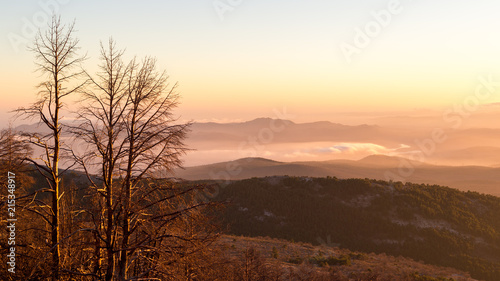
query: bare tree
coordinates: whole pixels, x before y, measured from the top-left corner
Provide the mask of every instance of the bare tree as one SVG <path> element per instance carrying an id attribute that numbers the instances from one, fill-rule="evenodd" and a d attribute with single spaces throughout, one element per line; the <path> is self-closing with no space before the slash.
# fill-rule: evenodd
<path id="1" fill-rule="evenodd" d="M 103 202 L 103 209 L 94 214 L 95 240 L 95 257 L 93 273 L 98 275 L 101 268 L 101 241 L 103 241 L 106 254 L 106 268 L 105 280 L 112 280 L 115 268 L 115 256 L 116 232 L 117 224 L 115 220 L 115 213 L 117 205 L 114 199 L 115 179 L 119 174 L 119 160 L 123 158 L 125 142 L 120 137 L 124 135 L 123 116 L 128 104 L 127 85 L 126 79 L 132 65 L 124 65 L 122 58 L 123 52 L 116 49 L 115 42 L 111 38 L 106 49 L 101 43 L 101 60 L 100 71 L 95 79 L 87 73 L 90 84 L 82 93 L 84 105 L 80 109 L 78 118 L 82 123 L 71 129 L 80 141 L 84 141 L 89 147 L 89 151 L 81 155 L 75 155 L 78 161 L 84 169 L 90 180 L 93 193 L 99 202 Z M 94 180 L 90 177 L 94 173 L 99 174 L 99 178 Z"/>
<path id="2" fill-rule="evenodd" d="M 120 196 L 123 212 L 120 225 L 122 234 L 118 276 L 120 280 L 125 280 L 127 276 L 127 270 L 130 254 L 131 235 L 139 221 L 140 213 L 134 212 L 131 206 L 133 194 L 138 188 L 144 178 L 151 176 L 154 171 L 160 169 L 171 169 L 180 165 L 180 155 L 185 151 L 182 141 L 185 136 L 188 124 L 180 125 L 171 125 L 173 121 L 172 110 L 176 107 L 178 96 L 175 91 L 177 84 L 169 88 L 167 82 L 167 76 L 163 73 L 156 73 L 156 60 L 147 57 L 141 64 L 133 64 L 128 83 L 128 100 L 130 104 L 124 119 L 127 134 L 126 141 L 126 165 L 124 169 L 124 179 Z"/>
<path id="3" fill-rule="evenodd" d="M 204 216 L 200 211 L 201 207 L 211 204 L 206 202 L 196 202 L 195 195 L 205 186 L 176 184 L 171 180 L 160 176 L 181 165 L 181 157 L 186 149 L 183 144 L 190 123 L 180 123 L 173 117 L 173 111 L 178 102 L 177 85 L 169 86 L 167 74 L 158 72 L 155 59 L 147 58 L 138 64 L 134 58 L 128 63 L 123 63 L 123 52 L 116 49 L 114 41 L 110 40 L 106 47 L 101 45 L 101 61 L 100 70 L 95 76 L 87 74 L 90 82 L 83 91 L 82 107 L 78 116 L 81 123 L 71 129 L 78 140 L 83 142 L 89 147 L 83 155 L 74 155 L 85 171 L 91 186 L 90 193 L 97 203 L 97 208 L 86 210 L 91 214 L 95 237 L 92 275 L 105 280 L 127 280 L 131 278 L 147 278 L 157 276 L 176 260 L 186 259 L 188 255 L 201 249 L 213 236 L 200 222 Z M 104 249 L 105 257 L 100 252 Z"/>
<path id="4" fill-rule="evenodd" d="M 46 32 L 40 31 L 31 50 L 35 53 L 38 70 L 45 80 L 38 86 L 40 90 L 38 100 L 29 107 L 19 108 L 17 112 L 27 118 L 36 118 L 51 132 L 45 135 L 33 133 L 27 133 L 31 144 L 44 150 L 44 154 L 37 158 L 29 158 L 30 162 L 34 164 L 40 173 L 46 180 L 48 186 L 45 190 L 51 193 L 50 203 L 47 204 L 50 210 L 45 217 L 50 225 L 51 241 L 50 250 L 52 258 L 52 280 L 58 280 L 60 271 L 60 200 L 62 195 L 60 191 L 61 174 L 59 170 L 61 155 L 63 149 L 61 137 L 61 125 L 63 102 L 67 96 L 75 92 L 80 88 L 81 84 L 74 84 L 73 80 L 82 72 L 74 70 L 85 58 L 78 56 L 78 40 L 73 38 L 74 24 L 68 25 L 62 24 L 60 17 L 53 16 Z"/>

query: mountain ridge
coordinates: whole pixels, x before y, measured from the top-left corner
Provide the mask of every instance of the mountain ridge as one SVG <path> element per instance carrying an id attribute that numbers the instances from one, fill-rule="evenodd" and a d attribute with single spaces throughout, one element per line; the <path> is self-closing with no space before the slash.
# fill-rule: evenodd
<path id="1" fill-rule="evenodd" d="M 368 178 L 382 180 L 389 180 L 418 183 L 431 184 L 437 184 L 454 188 L 464 191 L 473 191 L 500 196 L 500 168 L 477 166 L 453 166 L 435 165 L 409 160 L 405 158 L 382 155 L 372 155 L 358 160 L 301 161 L 293 162 L 282 162 L 264 158 L 244 158 L 230 161 L 198 166 L 187 167 L 175 170 L 176 177 L 192 180 L 205 180 L 209 179 L 220 180 L 240 180 L 254 177 L 277 176 L 300 176 L 323 177 L 330 176 L 340 178 Z"/>

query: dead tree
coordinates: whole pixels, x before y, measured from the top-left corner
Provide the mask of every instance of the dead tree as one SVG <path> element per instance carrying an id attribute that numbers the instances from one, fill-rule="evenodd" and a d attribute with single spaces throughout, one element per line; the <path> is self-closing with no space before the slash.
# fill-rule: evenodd
<path id="1" fill-rule="evenodd" d="M 106 280 L 125 280 L 141 278 L 160 278 L 174 262 L 183 259 L 204 247 L 205 243 L 213 238 L 212 232 L 208 231 L 209 225 L 200 209 L 212 203 L 194 200 L 197 193 L 206 187 L 181 185 L 161 176 L 181 165 L 181 157 L 186 150 L 183 142 L 190 124 L 178 122 L 172 113 L 178 102 L 177 85 L 169 86 L 166 74 L 157 71 L 156 61 L 150 57 L 138 62 L 134 59 L 127 63 L 123 63 L 123 52 L 117 49 L 111 39 L 106 47 L 101 47 L 101 60 L 100 71 L 95 75 L 88 75 L 89 82 L 83 90 L 82 106 L 78 113 L 79 124 L 71 129 L 76 138 L 86 146 L 86 153 L 74 155 L 83 168 L 91 185 L 90 194 L 97 203 L 97 208 L 87 210 L 94 229 L 95 240 L 92 269 L 82 273 Z"/>
<path id="2" fill-rule="evenodd" d="M 101 241 L 103 242 L 106 256 L 104 280 L 112 280 L 115 271 L 116 241 L 116 231 L 117 225 L 115 212 L 117 205 L 114 199 L 115 179 L 119 174 L 119 164 L 124 155 L 124 144 L 123 137 L 124 133 L 123 116 L 128 104 L 127 83 L 126 79 L 131 69 L 131 65 L 124 65 L 122 58 L 123 52 L 116 49 L 114 41 L 110 39 L 107 47 L 101 46 L 101 59 L 100 72 L 94 77 L 87 73 L 89 84 L 82 92 L 83 96 L 83 105 L 79 111 L 78 119 L 82 123 L 72 128 L 72 133 L 89 147 L 88 151 L 82 155 L 74 155 L 84 169 L 91 183 L 92 195 L 96 197 L 99 202 L 103 202 L 102 212 L 94 214 L 95 240 L 95 252 L 93 273 L 97 275 L 102 271 L 101 256 Z M 91 179 L 92 174 L 98 175 L 98 179 Z"/>
<path id="3" fill-rule="evenodd" d="M 62 195 L 60 191 L 61 174 L 60 169 L 61 151 L 64 150 L 61 138 L 62 123 L 61 125 L 63 102 L 66 97 L 77 91 L 81 86 L 78 82 L 74 85 L 74 80 L 81 72 L 76 69 L 85 58 L 78 56 L 78 40 L 73 37 L 74 29 L 74 24 L 66 25 L 61 23 L 60 17 L 53 16 L 46 32 L 40 31 L 31 50 L 35 53 L 38 70 L 45 80 L 37 87 L 40 89 L 37 101 L 28 107 L 20 108 L 16 111 L 27 118 L 36 119 L 51 132 L 47 134 L 25 133 L 32 145 L 40 148 L 45 152 L 38 158 L 29 158 L 30 163 L 34 164 L 47 183 L 47 191 L 51 193 L 50 203 L 46 203 L 50 209 L 46 218 L 50 226 L 51 239 L 50 248 L 52 259 L 52 280 L 59 280 L 60 266 L 60 200 Z"/>
<path id="4" fill-rule="evenodd" d="M 133 204 L 137 207 L 139 202 L 145 199 L 144 195 L 159 189 L 157 186 L 152 186 L 159 182 L 145 183 L 146 179 L 155 177 L 154 173 L 160 170 L 171 170 L 181 164 L 180 156 L 184 153 L 185 149 L 182 142 L 186 135 L 189 124 L 174 124 L 173 110 L 177 105 L 178 94 L 175 92 L 177 84 L 170 87 L 167 83 L 167 77 L 165 73 L 158 73 L 156 69 L 156 61 L 151 58 L 146 58 L 139 64 L 133 63 L 129 75 L 127 91 L 128 95 L 128 105 L 124 115 L 123 121 L 126 129 L 125 150 L 126 155 L 124 160 L 123 179 L 121 186 L 120 201 L 122 212 L 120 219 L 121 236 L 118 266 L 118 280 L 124 280 L 128 278 L 129 259 L 138 248 L 138 243 L 132 241 L 133 234 L 137 231 L 140 224 L 149 214 L 146 208 L 132 208 Z M 156 204 L 163 201 L 150 202 Z M 140 239 L 145 241 L 151 237 Z M 152 187 L 152 191 L 146 188 Z"/>

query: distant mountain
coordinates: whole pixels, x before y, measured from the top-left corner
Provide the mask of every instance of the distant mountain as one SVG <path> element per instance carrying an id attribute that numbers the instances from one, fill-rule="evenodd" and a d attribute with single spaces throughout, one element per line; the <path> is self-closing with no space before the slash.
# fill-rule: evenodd
<path id="1" fill-rule="evenodd" d="M 446 124 L 437 123 L 433 124 L 434 116 L 423 123 L 415 120 L 393 126 L 389 124 L 377 125 L 347 125 L 326 121 L 300 123 L 287 120 L 267 118 L 258 118 L 250 121 L 229 123 L 197 122 L 193 123 L 185 141 L 185 146 L 191 149 L 183 159 L 188 166 L 200 165 L 247 157 L 260 157 L 271 158 L 284 162 L 337 160 L 342 159 L 357 160 L 372 154 L 380 154 L 405 157 L 425 153 L 423 161 L 430 164 L 452 166 L 498 166 L 500 162 L 499 128 L 466 126 L 455 129 Z M 431 153 L 423 152 L 421 143 L 429 141 L 435 126 L 442 129 L 444 141 L 432 144 Z M 36 124 L 18 126 L 14 130 L 29 132 L 50 133 L 45 126 Z M 73 147 L 81 147 L 79 140 L 73 140 L 64 127 L 61 134 L 66 144 L 76 141 Z M 393 117 L 394 122 L 404 118 Z M 63 125 L 68 124 L 69 120 L 64 120 Z"/>
<path id="2" fill-rule="evenodd" d="M 14 128 L 15 131 L 22 132 L 28 132 L 35 133 L 46 134 L 50 133 L 50 129 L 48 128 L 43 124 L 40 124 L 37 123 L 33 124 L 26 124 L 20 125 Z"/>
<path id="3" fill-rule="evenodd" d="M 288 120 L 261 118 L 245 122 L 225 123 L 194 123 L 186 141 L 188 147 L 195 149 L 186 156 L 187 165 L 211 163 L 225 161 L 239 157 L 271 157 L 277 160 L 289 162 L 302 161 L 325 161 L 329 159 L 360 159 L 371 154 L 381 154 L 405 157 L 425 153 L 423 161 L 430 164 L 455 166 L 464 165 L 495 166 L 500 164 L 500 146 L 497 142 L 500 138 L 500 129 L 493 127 L 462 126 L 454 129 L 453 124 L 444 122 L 442 117 L 434 116 L 420 117 L 415 120 L 402 117 L 391 117 L 389 122 L 381 122 L 382 125 L 347 125 L 326 121 L 299 123 Z M 428 142 L 432 136 L 434 128 L 441 130 L 444 141 L 433 142 L 430 149 Z M 422 148 L 422 143 L 427 143 L 427 147 Z M 424 150 L 431 149 L 431 153 Z"/>
<path id="4" fill-rule="evenodd" d="M 422 162 L 409 160 L 405 158 L 383 155 L 370 155 L 358 161 L 355 162 L 360 165 L 384 167 L 398 167 L 402 162 L 403 161 L 411 163 L 414 166 L 420 166 L 424 165 L 428 166 L 426 164 Z"/>
<path id="5" fill-rule="evenodd" d="M 202 166 L 188 167 L 174 171 L 176 176 L 190 180 L 198 180 L 207 179 L 224 180 L 228 179 L 233 180 L 245 179 L 254 177 L 277 176 L 304 176 L 319 177 L 334 176 L 340 178 L 369 178 L 383 180 L 390 180 L 419 183 L 444 185 L 466 191 L 470 190 L 495 195 L 500 195 L 500 168 L 473 166 L 440 166 L 427 164 L 402 158 L 382 155 L 373 155 L 357 161 L 343 160 L 296 162 L 281 162 L 260 158 L 248 158 Z"/>
<path id="6" fill-rule="evenodd" d="M 366 125 L 350 126 L 324 121 L 305 123 L 295 123 L 289 120 L 285 120 L 268 118 L 259 118 L 251 121 L 236 123 L 194 123 L 191 128 L 192 130 L 188 137 L 188 142 L 205 142 L 219 139 L 224 142 L 232 140 L 245 141 L 250 137 L 256 137 L 269 138 L 269 142 L 278 143 L 301 142 L 340 141 L 361 142 L 368 142 L 379 143 L 385 145 L 400 145 L 400 138 L 396 131 L 387 129 L 374 125 Z"/>
<path id="7" fill-rule="evenodd" d="M 500 147 L 486 146 L 474 146 L 461 149 L 447 150 L 440 151 L 435 153 L 432 160 L 433 161 L 446 165 L 456 166 L 461 165 L 475 165 L 500 166 Z"/>

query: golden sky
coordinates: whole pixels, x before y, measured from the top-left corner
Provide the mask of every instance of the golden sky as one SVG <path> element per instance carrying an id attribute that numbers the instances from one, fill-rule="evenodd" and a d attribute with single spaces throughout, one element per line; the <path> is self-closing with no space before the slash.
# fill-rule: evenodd
<path id="1" fill-rule="evenodd" d="M 113 36 L 129 57 L 150 55 L 157 57 L 161 67 L 167 70 L 173 82 L 179 81 L 182 103 L 178 111 L 184 119 L 205 120 L 215 119 L 244 120 L 267 116 L 274 117 L 273 110 L 286 107 L 299 121 L 332 120 L 332 112 L 373 111 L 448 107 L 474 93 L 479 77 L 491 74 L 500 80 L 500 18 L 497 14 L 500 5 L 498 1 L 418 1 L 387 1 L 371 0 L 353 1 L 271 1 L 200 1 L 194 0 L 174 1 L 97 1 L 53 0 L 52 2 L 36 1 L 10 2 L 2 7 L 0 20 L 2 25 L 1 49 L 0 88 L 3 98 L 0 107 L 1 117 L 5 124 L 8 111 L 33 101 L 36 84 L 41 80 L 34 71 L 33 56 L 22 43 L 32 41 L 31 27 L 42 27 L 48 11 L 55 9 L 68 23 L 75 19 L 82 50 L 88 53 L 89 58 L 84 66 L 92 72 L 97 63 L 99 42 Z M 499 102 L 500 98 L 495 95 L 481 103 Z"/>

